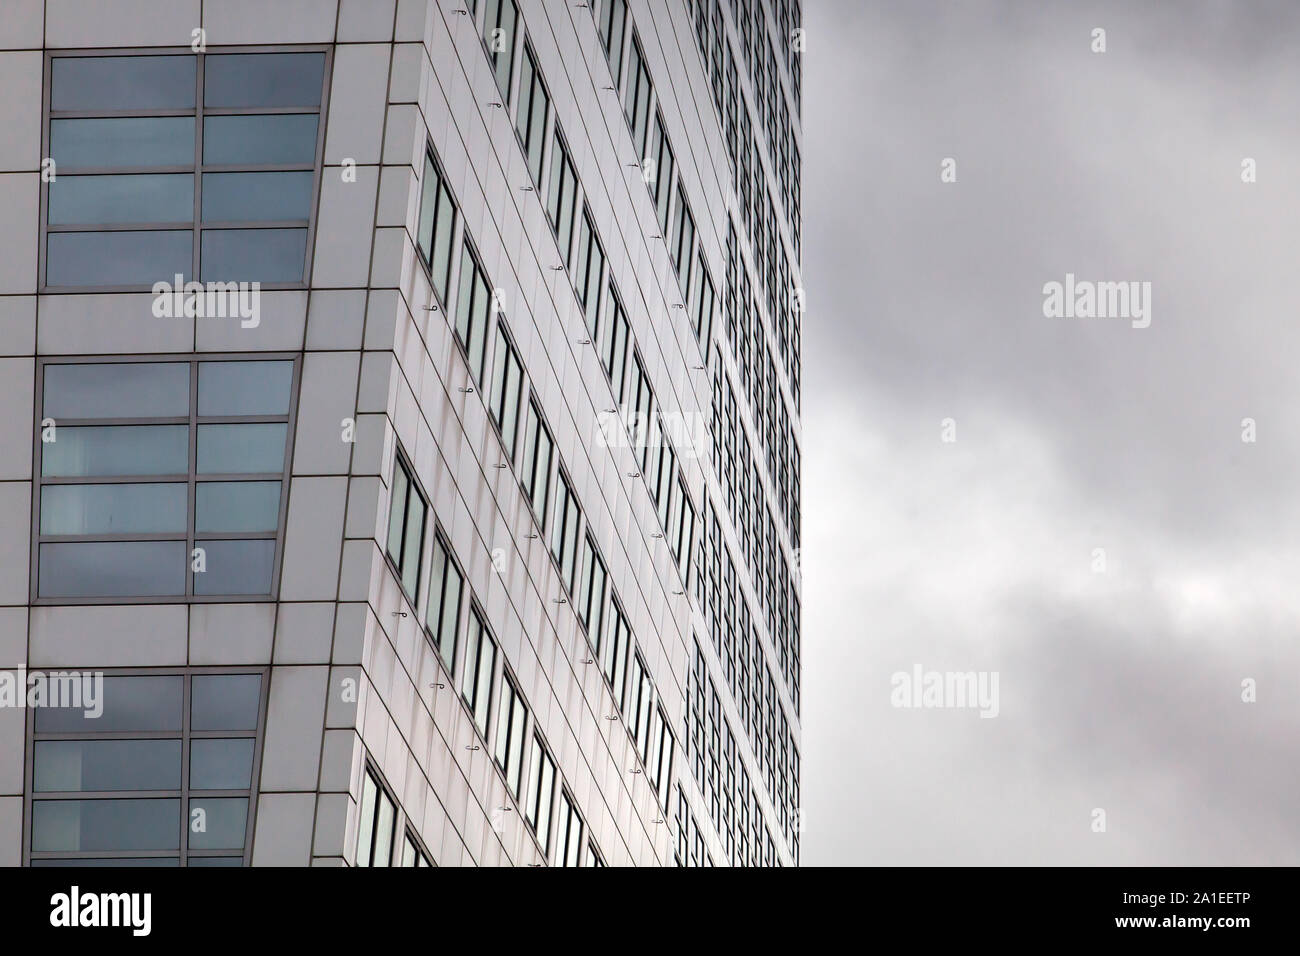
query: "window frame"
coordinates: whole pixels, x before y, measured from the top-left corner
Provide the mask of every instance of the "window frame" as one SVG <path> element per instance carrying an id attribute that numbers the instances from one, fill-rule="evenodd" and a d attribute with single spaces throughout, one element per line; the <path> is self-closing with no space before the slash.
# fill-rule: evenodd
<path id="1" fill-rule="evenodd" d="M 311 109 L 266 107 L 204 108 L 204 60 L 209 55 L 252 54 L 317 53 L 324 54 L 321 101 L 318 110 L 312 189 L 306 230 L 302 281 L 294 282 L 259 282 L 263 291 L 308 289 L 312 283 L 313 257 L 324 168 L 325 133 L 330 105 L 334 51 L 332 44 L 275 44 L 266 46 L 239 45 L 201 51 L 186 47 L 93 47 L 46 50 L 43 56 L 43 81 L 41 111 L 41 157 L 51 156 L 51 124 L 53 119 L 86 118 L 193 116 L 196 124 L 193 167 L 117 167 L 102 172 L 126 176 L 137 170 L 147 174 L 188 173 L 194 175 L 194 215 L 188 229 L 169 223 L 164 231 L 188 231 L 191 235 L 190 281 L 226 281 L 201 279 L 200 258 L 203 231 L 202 206 L 202 180 L 204 171 L 288 171 L 282 164 L 242 164 L 231 170 L 230 165 L 205 167 L 202 154 L 203 122 L 206 115 L 267 115 L 277 113 L 311 113 Z M 123 110 L 74 110 L 51 113 L 52 63 L 57 58 L 123 57 L 127 56 L 184 56 L 196 58 L 196 98 L 193 110 L 129 108 Z M 37 279 L 36 293 L 84 295 L 111 292 L 152 292 L 152 285 L 53 285 L 46 282 L 49 232 L 148 232 L 161 223 L 102 223 L 95 229 L 49 227 L 49 182 L 42 179 L 39 189 Z M 213 231 L 247 228 L 303 228 L 264 221 L 223 221 Z M 159 276 L 155 281 L 173 282 L 173 276 Z M 97 167 L 83 167 L 85 176 Z"/>
<path id="2" fill-rule="evenodd" d="M 208 799 L 248 797 L 244 851 L 239 855 L 244 867 L 250 866 L 260 791 L 259 785 L 268 712 L 270 666 L 181 666 L 177 667 L 107 667 L 94 669 L 105 677 L 181 677 L 183 681 L 181 729 L 175 731 L 69 732 L 37 732 L 34 718 L 26 721 L 25 733 L 22 850 L 22 866 L 30 867 L 33 859 L 107 859 L 178 858 L 182 867 L 188 866 L 188 857 L 233 857 L 232 849 L 192 850 L 188 848 L 190 792 L 189 747 L 194 739 L 250 739 L 254 741 L 250 786 L 247 790 L 203 790 Z M 176 799 L 180 801 L 180 841 L 178 850 L 134 850 L 34 851 L 32 847 L 33 801 L 57 799 L 53 793 L 64 793 L 63 799 L 95 799 L 99 797 L 114 799 Z M 176 739 L 182 742 L 182 763 L 181 788 L 177 791 L 53 791 L 38 798 L 34 789 L 35 746 L 38 741 L 75 740 L 108 740 Z M 244 731 L 191 729 L 191 687 L 194 676 L 238 676 L 260 675 L 257 728 Z"/>
<path id="3" fill-rule="evenodd" d="M 302 372 L 302 353 L 271 352 L 259 353 L 198 353 L 37 356 L 35 372 L 32 491 L 31 498 L 29 601 L 32 606 L 215 603 L 272 603 L 278 601 L 287 525 L 288 502 Z M 53 365 L 119 364 L 186 364 L 190 365 L 188 436 L 187 513 L 186 593 L 178 595 L 38 596 L 40 544 L 61 541 L 87 540 L 107 542 L 133 540 L 179 540 L 174 533 L 163 533 L 147 538 L 127 533 L 78 536 L 40 534 L 42 489 L 64 483 L 115 484 L 114 478 L 140 478 L 145 476 L 92 476 L 89 482 L 46 482 L 43 470 L 42 422 L 44 418 L 45 369 Z M 287 361 L 292 363 L 283 471 L 226 476 L 216 480 L 281 481 L 281 494 L 275 534 L 263 532 L 196 532 L 196 488 L 203 481 L 197 469 L 198 425 L 233 420 L 249 423 L 280 421 L 284 416 L 199 416 L 198 411 L 198 366 L 204 363 L 238 362 Z M 272 559 L 271 589 L 268 595 L 194 594 L 194 572 L 188 569 L 198 539 L 206 541 L 271 539 L 276 541 Z M 94 426 L 136 422 L 142 424 L 184 424 L 183 420 L 160 416 L 152 418 L 68 419 L 56 422 L 56 427 L 76 427 L 79 421 Z M 166 483 L 175 476 L 151 476 L 152 481 Z"/>

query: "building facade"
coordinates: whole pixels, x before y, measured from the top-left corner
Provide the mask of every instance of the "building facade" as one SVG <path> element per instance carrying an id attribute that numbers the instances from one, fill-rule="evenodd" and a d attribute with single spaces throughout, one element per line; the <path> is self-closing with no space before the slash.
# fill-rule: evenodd
<path id="1" fill-rule="evenodd" d="M 800 10 L 790 0 L 9 0 L 0 16 L 0 183 L 0 389 L 7 408 L 0 491 L 0 740 L 0 863 L 32 865 L 797 865 L 799 852 Z"/>

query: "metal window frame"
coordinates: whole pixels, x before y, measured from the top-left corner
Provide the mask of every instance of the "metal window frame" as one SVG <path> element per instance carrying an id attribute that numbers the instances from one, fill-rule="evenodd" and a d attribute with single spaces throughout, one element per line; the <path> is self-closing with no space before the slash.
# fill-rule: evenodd
<path id="1" fill-rule="evenodd" d="M 435 207 L 430 236 L 430 258 L 426 260 L 420 248 L 421 239 L 420 224 L 417 211 L 415 244 L 416 257 L 423 267 L 439 308 L 447 315 L 453 291 L 452 275 L 454 263 L 454 253 L 457 247 L 457 226 L 463 218 L 455 196 L 447 182 L 447 177 L 438 155 L 431 142 L 426 139 L 425 150 L 426 170 L 422 170 L 421 191 L 418 209 L 422 208 L 425 192 L 431 184 L 424 172 L 431 166 L 437 179 L 438 194 L 435 198 Z M 440 292 L 433 271 L 432 257 L 435 240 L 438 235 L 438 223 L 442 192 L 446 193 L 451 211 L 449 227 L 447 274 L 445 278 L 445 289 Z"/>
<path id="2" fill-rule="evenodd" d="M 251 864 L 269 698 L 270 666 L 161 667 L 94 668 L 105 677 L 153 676 L 158 677 L 180 676 L 183 680 L 181 729 L 177 731 L 36 732 L 34 719 L 27 720 L 25 738 L 22 846 L 22 866 L 31 866 L 33 860 L 124 859 L 178 859 L 178 866 L 186 867 L 190 858 L 240 858 L 244 867 Z M 97 799 L 177 799 L 180 804 L 180 837 L 178 850 L 42 851 L 32 850 L 33 802 L 42 801 Z M 139 740 L 143 739 L 179 740 L 181 744 L 181 786 L 179 790 L 129 791 L 54 791 L 37 796 L 33 785 L 36 742 L 60 740 Z M 217 730 L 199 731 L 191 730 L 192 680 L 194 676 L 238 676 L 255 674 L 260 677 L 257 727 L 250 731 Z M 190 787 L 190 744 L 197 739 L 254 739 L 255 744 L 248 790 L 196 790 Z M 189 849 L 189 809 L 193 791 L 203 795 L 199 799 L 244 798 L 248 799 L 243 852 L 237 855 L 233 849 Z"/>
<path id="3" fill-rule="evenodd" d="M 200 603 L 264 603 L 278 601 L 302 370 L 301 353 L 270 352 L 262 353 L 191 353 L 136 355 L 87 355 L 38 357 L 35 372 L 33 458 L 29 600 L 32 606 Z M 43 451 L 42 430 L 45 370 L 49 365 L 119 364 L 189 364 L 189 417 L 74 419 L 56 422 L 56 426 L 187 425 L 188 473 L 173 475 L 82 476 L 49 480 L 43 475 Z M 186 592 L 178 595 L 104 595 L 80 597 L 39 597 L 40 545 L 47 543 L 157 541 L 176 540 L 187 542 Z M 48 485 L 160 483 L 188 483 L 186 532 L 67 535 L 43 535 L 40 531 L 41 491 Z M 206 362 L 287 361 L 292 364 L 289 408 L 286 416 L 199 416 L 198 411 L 198 366 Z M 201 476 L 197 471 L 198 429 L 200 425 L 286 423 L 283 470 L 279 472 Z M 274 540 L 270 594 L 194 594 L 194 573 L 189 568 L 192 553 L 197 541 L 231 540 Z M 275 532 L 225 532 L 197 533 L 195 527 L 197 485 L 211 481 L 279 481 L 282 485 Z"/>
<path id="4" fill-rule="evenodd" d="M 498 336 L 503 339 L 506 353 L 505 378 L 504 384 L 493 381 L 489 384 L 487 406 L 488 418 L 502 444 L 506 459 L 513 468 L 517 457 L 519 444 L 518 435 L 521 423 L 520 409 L 525 392 L 525 370 L 504 313 L 498 313 L 496 327 Z M 515 422 L 511 434 L 507 438 L 504 422 L 505 414 L 509 407 L 506 389 L 509 385 L 511 359 L 514 364 L 518 381 L 518 391 L 514 403 Z M 496 405 L 496 392 L 501 384 L 502 406 L 499 421 Z M 497 357 L 498 343 L 494 337 L 492 348 L 493 368 Z"/>
<path id="5" fill-rule="evenodd" d="M 41 157 L 49 157 L 52 119 L 87 118 L 193 116 L 195 120 L 195 151 L 193 167 L 136 169 L 132 167 L 88 169 L 83 174 L 126 174 L 134 171 L 154 173 L 172 171 L 194 174 L 194 218 L 189 224 L 111 223 L 51 228 L 49 224 L 49 182 L 42 179 L 39 196 L 38 294 L 84 294 L 151 291 L 152 285 L 51 285 L 46 282 L 47 244 L 49 232 L 184 231 L 191 233 L 191 281 L 202 281 L 200 270 L 201 238 L 205 230 L 306 228 L 302 281 L 295 282 L 260 282 L 263 290 L 297 290 L 309 288 L 324 164 L 325 130 L 332 84 L 333 44 L 276 44 L 264 46 L 234 45 L 196 51 L 189 47 L 124 48 L 104 47 L 46 50 L 43 65 Z M 53 59 L 168 55 L 196 57 L 196 97 L 194 110 L 139 109 L 53 112 L 51 106 Z M 321 102 L 315 110 L 303 107 L 204 108 L 204 62 L 208 55 L 257 54 L 320 53 L 324 55 Z M 203 161 L 203 122 L 205 115 L 249 115 L 314 113 L 318 116 L 314 164 L 256 164 L 206 167 Z M 202 180 L 204 172 L 271 172 L 310 169 L 314 173 L 308 220 L 287 222 L 255 221 L 242 222 L 228 221 L 206 228 L 202 218 Z M 158 278 L 170 282 L 171 275 Z"/>
<path id="6" fill-rule="evenodd" d="M 384 557 L 396 577 L 401 590 L 413 609 L 418 611 L 419 588 L 424 571 L 424 545 L 429 536 L 429 519 L 432 509 L 428 498 L 416 477 L 413 463 L 399 444 L 395 443 L 393 475 L 389 482 L 389 529 L 391 529 L 393 500 L 392 491 L 397 469 L 401 468 L 407 480 L 407 495 L 403 501 L 401 537 L 398 550 L 400 555 L 395 559 L 391 552 L 391 542 L 385 540 L 383 551 Z M 421 539 L 418 546 L 415 590 L 414 594 L 408 593 L 405 587 L 401 561 L 404 560 L 409 512 L 409 498 L 412 493 L 416 494 L 424 506 L 421 524 Z"/>

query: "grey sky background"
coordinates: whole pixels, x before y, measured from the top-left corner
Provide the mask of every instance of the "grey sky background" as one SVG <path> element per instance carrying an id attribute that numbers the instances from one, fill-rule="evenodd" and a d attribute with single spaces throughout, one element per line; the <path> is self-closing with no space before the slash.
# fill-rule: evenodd
<path id="1" fill-rule="evenodd" d="M 804 864 L 1300 864 L 1300 263 L 1300 3 L 806 0 L 804 155 L 804 552 Z M 920 664 L 928 670 L 999 671 L 1001 715 L 890 707 L 890 674 Z M 1044 318 L 1042 286 L 1070 272 L 1081 279 L 1152 282 L 1151 327 L 1136 330 L 1124 319 Z M 1241 183 L 1242 158 L 1257 160 L 1258 183 Z M 944 157 L 957 160 L 957 183 L 939 182 Z M 1258 681 L 1258 702 L 1241 702 L 1242 679 Z M 1107 53 L 1090 52 L 1094 27 L 1106 29 Z M 940 442 L 942 419 L 956 420 L 957 442 Z M 1107 833 L 1091 832 L 1093 808 L 1107 811 Z M 1257 420 L 1257 442 L 1240 440 L 1245 417 Z M 1107 572 L 1092 572 L 1093 548 L 1105 548 Z"/>

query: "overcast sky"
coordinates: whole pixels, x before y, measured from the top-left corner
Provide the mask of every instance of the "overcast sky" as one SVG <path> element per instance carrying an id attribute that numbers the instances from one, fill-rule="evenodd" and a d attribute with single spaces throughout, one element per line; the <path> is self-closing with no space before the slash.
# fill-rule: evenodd
<path id="1" fill-rule="evenodd" d="M 804 489 L 804 864 L 1300 864 L 1300 372 L 1300 56 L 1300 3 L 805 0 L 804 169 Z M 1000 715 L 982 720 L 974 710 L 892 708 L 890 675 L 919 665 L 928 670 L 998 672 Z M 1043 285 L 1066 278 L 1152 283 L 1150 328 L 1113 318 L 1044 318 Z M 957 182 L 940 183 L 940 162 L 956 159 Z M 1242 159 L 1256 160 L 1258 182 L 1242 183 Z M 1091 52 L 1093 28 L 1105 29 L 1106 53 Z M 1245 678 L 1257 681 L 1257 703 L 1241 701 Z M 941 442 L 941 420 L 955 420 L 956 442 Z M 1242 442 L 1242 419 L 1256 420 L 1257 441 Z M 1093 809 L 1106 810 L 1106 833 L 1092 832 Z M 1096 548 L 1105 549 L 1105 572 L 1093 571 Z"/>

